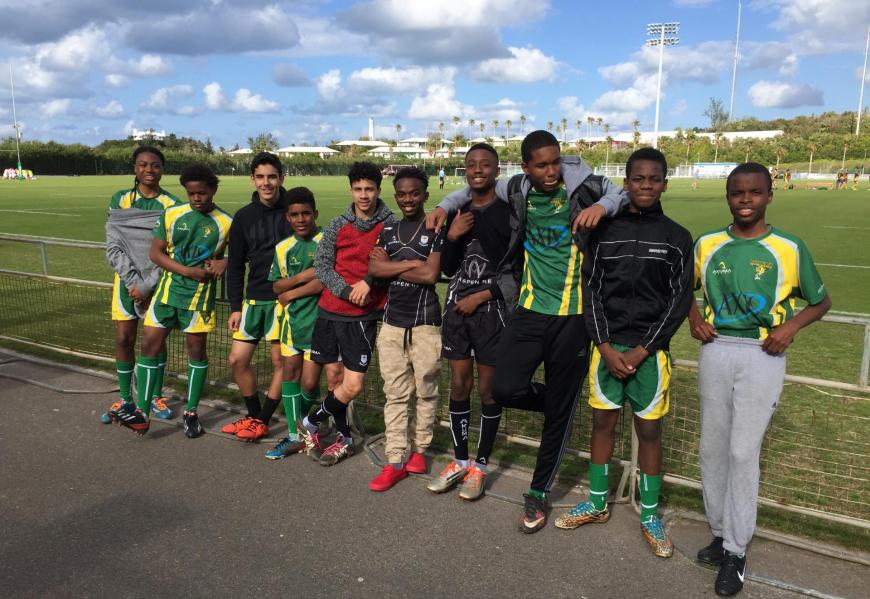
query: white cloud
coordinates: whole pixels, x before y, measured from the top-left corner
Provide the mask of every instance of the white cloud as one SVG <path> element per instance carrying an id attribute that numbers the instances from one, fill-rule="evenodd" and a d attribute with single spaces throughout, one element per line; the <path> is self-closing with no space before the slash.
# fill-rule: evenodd
<path id="1" fill-rule="evenodd" d="M 423 67 L 411 67 L 409 68 L 366 68 L 352 72 L 347 79 L 348 93 L 353 94 L 389 95 L 402 94 L 408 94 L 421 89 L 433 83 L 451 82 L 456 72 L 455 68 Z"/>
<path id="2" fill-rule="evenodd" d="M 213 110 L 219 110 L 223 108 L 225 104 L 225 98 L 222 92 L 222 89 L 220 84 L 216 82 L 211 82 L 204 87 L 203 91 L 205 98 L 206 107 Z"/>
<path id="3" fill-rule="evenodd" d="M 125 136 L 131 135 L 136 128 L 133 120 L 129 120 L 125 122 L 122 130 Z"/>
<path id="4" fill-rule="evenodd" d="M 559 63 L 554 57 L 545 55 L 540 49 L 529 47 L 509 47 L 508 51 L 512 54 L 512 58 L 493 58 L 480 62 L 472 71 L 472 76 L 479 80 L 504 84 L 515 83 L 530 83 L 540 81 L 554 81 Z"/>
<path id="5" fill-rule="evenodd" d="M 341 74 L 339 69 L 333 69 L 321 75 L 316 82 L 316 88 L 319 95 L 322 99 L 329 101 L 333 100 L 341 94 Z"/>
<path id="6" fill-rule="evenodd" d="M 236 93 L 234 98 L 230 105 L 230 109 L 234 111 L 254 113 L 275 112 L 280 112 L 280 107 L 279 103 L 264 98 L 258 94 L 254 94 L 249 90 L 245 88 L 240 88 Z"/>
<path id="7" fill-rule="evenodd" d="M 791 46 L 801 55 L 835 53 L 863 49 L 866 38 L 867 25 L 870 20 L 870 3 L 852 0 L 770 0 L 762 5 L 776 15 L 772 25 L 777 29 L 788 32 Z"/>
<path id="8" fill-rule="evenodd" d="M 55 99 L 42 104 L 41 107 L 41 112 L 44 117 L 49 118 L 67 113 L 70 107 L 70 99 Z"/>
<path id="9" fill-rule="evenodd" d="M 98 116 L 104 118 L 120 118 L 124 116 L 124 109 L 122 104 L 116 100 L 113 99 L 104 106 L 98 106 L 94 108 L 94 113 Z"/>
<path id="10" fill-rule="evenodd" d="M 747 41 L 742 46 L 741 68 L 770 70 L 776 69 L 781 76 L 792 76 L 797 73 L 799 66 L 799 56 L 789 43 L 775 41 L 759 42 Z"/>
<path id="11" fill-rule="evenodd" d="M 576 96 L 566 96 L 558 98 L 557 103 L 561 114 L 568 119 L 569 125 L 569 130 L 576 127 L 576 120 L 581 122 L 581 134 L 585 132 L 585 125 L 587 117 L 602 118 L 604 123 L 609 124 L 612 128 L 627 127 L 637 118 L 637 112 L 633 110 L 623 110 L 619 109 L 609 110 L 604 110 L 592 108 L 588 108 L 581 104 Z"/>
<path id="12" fill-rule="evenodd" d="M 749 88 L 748 94 L 754 106 L 762 108 L 792 108 L 800 106 L 819 106 L 824 104 L 822 91 L 808 84 L 794 84 L 777 81 L 767 81 L 761 80 Z"/>
<path id="13" fill-rule="evenodd" d="M 473 111 L 479 116 L 491 120 L 499 120 L 503 126 L 505 121 L 512 120 L 512 132 L 516 134 L 519 130 L 520 118 L 523 113 L 523 106 L 509 98 L 502 98 L 494 104 L 479 106 Z"/>
<path id="14" fill-rule="evenodd" d="M 103 32 L 91 26 L 84 29 L 68 34 L 56 42 L 43 44 L 38 47 L 35 57 L 37 62 L 44 68 L 57 71 L 88 71 L 94 62 L 107 57 L 109 44 Z"/>
<path id="15" fill-rule="evenodd" d="M 434 83 L 429 85 L 425 95 L 413 97 L 407 116 L 413 119 L 427 119 L 438 120 L 450 119 L 454 116 L 462 116 L 474 114 L 473 106 L 463 104 L 456 99 L 454 86 L 451 80 L 449 83 Z"/>
<path id="16" fill-rule="evenodd" d="M 125 61 L 113 56 L 109 60 L 105 69 L 108 73 L 121 75 L 128 77 L 154 77 L 169 74 L 172 70 L 172 64 L 159 55 L 151 54 L 143 54 L 138 61 L 132 59 Z"/>
<path id="17" fill-rule="evenodd" d="M 193 92 L 192 86 L 185 84 L 181 84 L 157 89 L 152 94 L 141 106 L 146 109 L 157 112 L 172 112 L 182 114 L 190 113 L 190 107 L 180 107 L 176 106 L 179 98 L 190 96 Z"/>
<path id="18" fill-rule="evenodd" d="M 370 45 L 366 36 L 349 31 L 334 19 L 330 18 L 315 18 L 296 16 L 294 20 L 298 26 L 300 37 L 298 45 L 287 50 L 286 54 L 295 57 L 346 55 L 360 56 L 370 52 Z M 335 40 L 341 40 L 340 44 Z"/>
<path id="19" fill-rule="evenodd" d="M 105 77 L 106 84 L 114 88 L 120 88 L 126 86 L 129 82 L 128 78 L 122 75 L 116 74 L 107 74 Z"/>
<path id="20" fill-rule="evenodd" d="M 311 81 L 303 70 L 295 64 L 285 63 L 275 63 L 272 68 L 272 78 L 275 83 L 282 86 L 290 87 L 307 86 L 311 85 Z"/>

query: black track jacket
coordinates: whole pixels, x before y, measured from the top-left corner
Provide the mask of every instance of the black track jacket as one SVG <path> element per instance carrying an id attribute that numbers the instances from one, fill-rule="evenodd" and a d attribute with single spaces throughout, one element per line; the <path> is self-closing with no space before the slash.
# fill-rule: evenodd
<path id="1" fill-rule="evenodd" d="M 596 346 L 606 342 L 617 343 L 632 347 L 642 344 L 650 354 L 660 349 L 668 349 L 669 342 L 687 315 L 693 296 L 693 240 L 688 230 L 666 217 L 659 202 L 645 213 L 632 213 L 627 206 L 613 218 L 603 222 L 589 237 L 582 266 L 584 288 L 583 295 L 584 310 L 587 329 Z"/>

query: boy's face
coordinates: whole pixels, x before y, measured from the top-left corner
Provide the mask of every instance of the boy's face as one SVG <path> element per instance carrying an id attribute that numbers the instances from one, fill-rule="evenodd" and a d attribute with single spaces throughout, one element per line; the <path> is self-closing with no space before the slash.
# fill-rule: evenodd
<path id="1" fill-rule="evenodd" d="M 555 190 L 559 187 L 561 180 L 561 155 L 559 146 L 554 145 L 539 148 L 532 151 L 530 161 L 522 163 L 523 172 L 529 176 L 532 184 L 538 191 L 547 193 Z"/>
<path id="2" fill-rule="evenodd" d="M 468 184 L 474 192 L 484 192 L 493 188 L 497 177 L 499 173 L 499 167 L 497 158 L 490 152 L 482 149 L 478 149 L 467 154 L 465 158 L 466 170 L 466 179 Z"/>
<path id="3" fill-rule="evenodd" d="M 667 181 L 662 170 L 662 165 L 658 162 L 650 160 L 638 160 L 632 163 L 630 176 L 624 179 L 624 189 L 628 195 L 632 211 L 642 212 L 651 208 L 659 201 L 662 194 L 667 188 Z"/>
<path id="4" fill-rule="evenodd" d="M 316 227 L 316 220 L 318 216 L 318 212 L 312 208 L 310 204 L 306 203 L 293 203 L 288 206 L 287 215 L 287 219 L 297 236 L 304 239 L 309 238 L 313 233 Z"/>
<path id="5" fill-rule="evenodd" d="M 256 167 L 251 177 L 252 184 L 254 185 L 261 201 L 271 204 L 278 198 L 283 180 L 283 174 L 278 171 L 273 165 L 267 164 L 261 164 Z"/>
<path id="6" fill-rule="evenodd" d="M 351 192 L 353 204 L 357 210 L 367 215 L 371 214 L 374 209 L 380 190 L 378 184 L 371 180 L 365 179 L 361 179 L 351 183 Z"/>
<path id="7" fill-rule="evenodd" d="M 149 186 L 157 186 L 162 177 L 163 164 L 158 156 L 149 152 L 142 152 L 136 158 L 134 166 L 134 176 L 141 182 Z"/>
<path id="8" fill-rule="evenodd" d="M 198 212 L 203 213 L 208 213 L 214 208 L 213 197 L 217 192 L 217 188 L 211 188 L 205 181 L 188 181 L 184 186 L 188 196 L 189 202 L 192 208 Z"/>
<path id="9" fill-rule="evenodd" d="M 764 220 L 767 205 L 772 201 L 773 195 L 769 189 L 770 177 L 759 173 L 736 174 L 732 179 L 726 195 L 729 207 L 734 219 L 734 223 L 742 227 L 747 228 Z"/>
<path id="10" fill-rule="evenodd" d="M 395 198 L 397 204 L 405 219 L 416 219 L 422 216 L 424 212 L 423 206 L 429 196 L 428 191 L 424 190 L 422 181 L 416 178 L 410 177 L 405 177 L 394 182 Z"/>

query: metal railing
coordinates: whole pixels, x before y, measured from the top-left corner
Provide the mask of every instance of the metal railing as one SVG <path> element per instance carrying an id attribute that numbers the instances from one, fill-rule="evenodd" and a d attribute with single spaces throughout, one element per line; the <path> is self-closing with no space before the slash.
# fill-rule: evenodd
<path id="1" fill-rule="evenodd" d="M 868 348 L 870 344 L 870 319 L 863 315 L 833 314 L 823 320 L 836 324 L 864 327 L 863 352 L 857 384 L 791 374 L 764 442 L 760 503 L 870 529 L 870 396 L 846 394 L 867 392 Z M 109 315 L 110 283 L 56 275 L 52 269 L 50 249 L 54 247 L 94 252 L 94 256 L 73 265 L 87 270 L 104 261 L 104 244 L 0 235 L 0 292 L 0 338 L 85 357 L 113 361 L 115 331 Z M 664 421 L 663 462 L 667 481 L 684 486 L 700 488 L 698 457 L 700 418 L 694 362 L 676 359 L 671 389 L 671 411 Z M 542 423 L 541 416 L 508 409 L 502 418 L 502 433 L 519 445 L 536 447 Z M 232 387 L 232 374 L 225 359 L 232 339 L 225 326 L 209 335 L 210 381 Z M 591 424 L 586 403 L 582 402 L 574 424 L 568 460 L 588 456 Z M 631 415 L 627 409 L 617 430 L 614 458 L 633 468 Z M 377 408 L 383 405 L 376 355 L 360 405 Z M 171 335 L 169 342 L 169 370 L 176 373 L 187 372 L 183 335 Z M 261 344 L 253 359 L 260 380 L 267 380 L 270 362 L 265 344 Z M 443 367 L 440 384 L 442 399 L 438 421 L 448 421 L 449 372 Z M 18 247 L 18 243 L 38 246 L 39 255 L 28 260 L 15 250 L 10 260 L 9 247 Z M 227 302 L 217 302 L 217 321 L 222 324 L 230 314 Z M 21 261 L 42 266 L 18 271 L 8 265 Z"/>

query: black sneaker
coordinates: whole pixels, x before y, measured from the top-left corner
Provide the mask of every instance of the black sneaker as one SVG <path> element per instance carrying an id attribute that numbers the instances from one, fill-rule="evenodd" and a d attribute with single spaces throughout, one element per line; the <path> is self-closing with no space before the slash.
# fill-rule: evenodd
<path id="1" fill-rule="evenodd" d="M 139 435 L 143 435 L 148 432 L 150 425 L 149 421 L 138 408 L 132 411 L 124 410 L 118 410 L 114 412 L 119 424 L 132 430 Z"/>
<path id="2" fill-rule="evenodd" d="M 736 594 L 742 589 L 744 581 L 746 561 L 745 556 L 741 557 L 727 551 L 725 551 L 725 555 L 715 582 L 715 592 L 721 596 L 731 596 Z"/>
<path id="3" fill-rule="evenodd" d="M 189 438 L 196 438 L 202 435 L 205 431 L 199 421 L 197 413 L 192 411 L 185 411 L 183 414 L 183 424 L 185 435 Z"/>
<path id="4" fill-rule="evenodd" d="M 130 416 L 137 411 L 136 403 L 132 401 L 127 402 L 125 401 L 119 401 L 112 405 L 107 414 L 109 422 L 120 424 L 123 417 L 126 416 Z"/>
<path id="5" fill-rule="evenodd" d="M 712 542 L 707 546 L 699 550 L 696 557 L 697 561 L 715 566 L 720 566 L 724 558 L 723 539 L 722 537 L 714 537 Z"/>
<path id="6" fill-rule="evenodd" d="M 547 519 L 548 503 L 546 499 L 541 499 L 529 494 L 524 494 L 524 504 L 523 513 L 518 526 L 521 532 L 528 534 L 534 533 L 543 528 L 546 524 Z"/>

